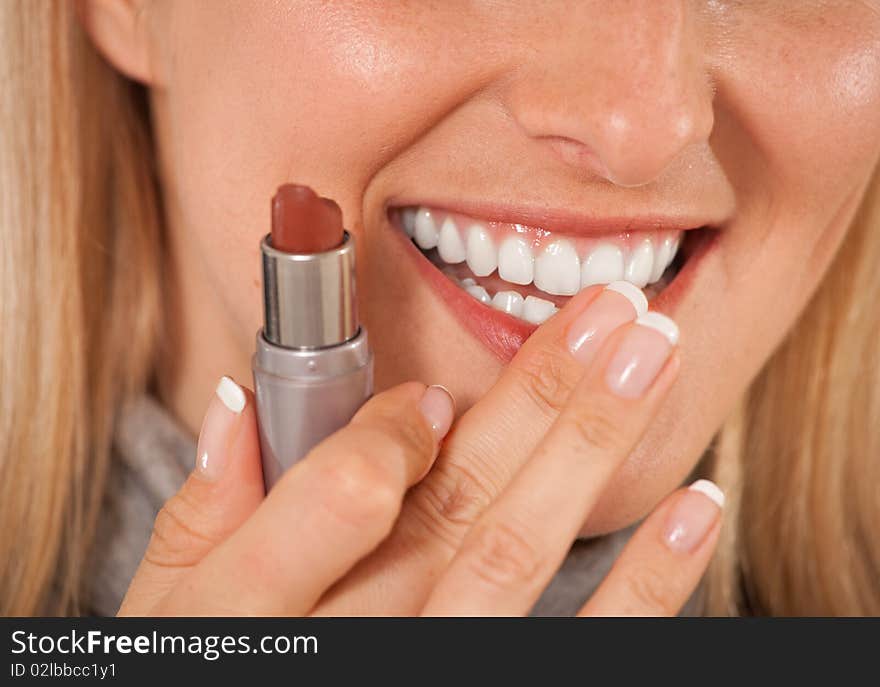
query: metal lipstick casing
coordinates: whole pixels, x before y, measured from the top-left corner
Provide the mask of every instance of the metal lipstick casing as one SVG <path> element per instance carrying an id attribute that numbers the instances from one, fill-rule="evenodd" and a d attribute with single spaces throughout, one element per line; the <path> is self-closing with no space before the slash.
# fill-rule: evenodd
<path id="1" fill-rule="evenodd" d="M 264 288 L 264 327 L 256 336 L 256 350 L 252 361 L 264 480 L 268 492 L 286 470 L 304 457 L 318 443 L 347 424 L 373 392 L 373 359 L 365 329 L 359 325 L 356 298 L 354 237 L 345 231 L 342 243 L 330 251 L 306 254 L 289 253 L 273 248 L 270 234 L 261 241 Z"/>

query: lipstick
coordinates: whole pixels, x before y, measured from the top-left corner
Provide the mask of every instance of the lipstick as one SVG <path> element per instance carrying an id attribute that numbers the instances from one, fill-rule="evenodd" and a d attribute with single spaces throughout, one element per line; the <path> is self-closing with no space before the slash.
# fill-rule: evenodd
<path id="1" fill-rule="evenodd" d="M 355 240 L 344 228 L 341 210 L 334 201 L 321 197 L 304 185 L 284 184 L 273 196 L 271 233 L 261 240 L 264 293 L 264 326 L 256 336 L 256 350 L 252 362 L 264 477 L 267 492 L 283 473 L 323 439 L 346 425 L 372 392 L 372 357 L 365 330 L 358 321 L 355 285 Z"/>

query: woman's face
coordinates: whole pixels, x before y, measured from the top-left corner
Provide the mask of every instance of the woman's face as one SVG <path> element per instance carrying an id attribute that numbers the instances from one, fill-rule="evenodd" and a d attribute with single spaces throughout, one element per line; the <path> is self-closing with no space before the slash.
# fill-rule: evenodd
<path id="1" fill-rule="evenodd" d="M 536 320 L 581 284 L 621 276 L 639 284 L 656 281 L 680 232 L 683 236 L 677 259 L 650 293 L 660 293 L 654 306 L 675 318 L 681 329 L 681 374 L 664 408 L 587 523 L 587 534 L 622 527 L 643 514 L 692 470 L 729 410 L 791 325 L 823 274 L 851 219 L 880 155 L 880 3 L 859 0 L 545 1 L 296 0 L 258 3 L 158 1 L 149 7 L 153 97 L 175 265 L 179 378 L 197 390 L 181 394 L 204 401 L 216 376 L 230 371 L 247 380 L 254 336 L 261 324 L 259 239 L 268 231 L 269 199 L 282 181 L 305 183 L 338 201 L 358 242 L 361 313 L 374 345 L 379 388 L 412 378 L 449 386 L 464 411 L 492 385 L 533 325 L 482 304 L 442 273 L 474 278 L 490 295 L 508 290 L 532 297 L 521 316 Z M 418 207 L 417 238 L 426 248 L 439 239 L 442 251 L 419 250 L 404 232 Z M 516 309 L 518 297 L 498 298 Z"/>

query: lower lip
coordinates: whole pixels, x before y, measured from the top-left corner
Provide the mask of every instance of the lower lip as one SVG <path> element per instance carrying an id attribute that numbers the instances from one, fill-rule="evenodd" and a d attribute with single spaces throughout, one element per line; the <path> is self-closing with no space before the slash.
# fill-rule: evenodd
<path id="1" fill-rule="evenodd" d="M 438 270 L 406 235 L 397 227 L 390 223 L 389 228 L 403 245 L 404 252 L 411 255 L 419 272 L 464 327 L 505 364 L 510 361 L 537 326 L 480 303 Z M 671 315 L 693 281 L 699 264 L 704 256 L 716 245 L 717 231 L 704 229 L 689 248 L 685 263 L 673 280 L 651 303 L 651 309 Z"/>

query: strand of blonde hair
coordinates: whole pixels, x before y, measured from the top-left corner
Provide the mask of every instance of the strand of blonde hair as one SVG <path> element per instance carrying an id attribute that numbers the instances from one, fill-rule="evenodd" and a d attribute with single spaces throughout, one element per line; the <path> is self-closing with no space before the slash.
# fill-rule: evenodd
<path id="1" fill-rule="evenodd" d="M 95 53 L 73 15 L 72 2 L 0 3 L 0 73 L 4 91 L 0 151 L 0 227 L 4 241 L 0 266 L 0 374 L 0 567 L 0 614 L 75 613 L 83 601 L 79 596 L 105 485 L 113 420 L 120 402 L 144 388 L 152 365 L 158 322 L 160 255 L 159 213 L 143 92 L 111 70 Z"/>

